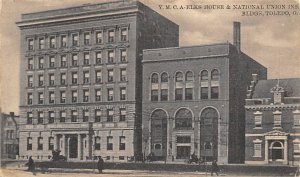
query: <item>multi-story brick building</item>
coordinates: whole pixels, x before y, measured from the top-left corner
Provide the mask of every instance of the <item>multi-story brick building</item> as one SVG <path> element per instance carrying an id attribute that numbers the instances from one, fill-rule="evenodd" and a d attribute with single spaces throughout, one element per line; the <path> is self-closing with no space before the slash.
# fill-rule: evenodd
<path id="1" fill-rule="evenodd" d="M 142 72 L 141 62 L 142 58 L 142 50 L 146 49 L 178 46 L 178 40 L 179 26 L 149 8 L 140 2 L 129 0 L 95 4 L 86 4 L 81 6 L 26 14 L 22 14 L 22 20 L 16 24 L 21 28 L 20 111 L 20 159 L 32 156 L 37 159 L 49 159 L 53 149 L 58 149 L 69 159 L 84 160 L 100 155 L 106 160 L 123 161 L 141 151 L 141 134 Z"/>
<path id="2" fill-rule="evenodd" d="M 143 113 L 143 149 L 146 156 L 152 151 L 155 156 L 169 160 L 181 160 L 188 159 L 193 152 L 203 160 L 210 161 L 215 158 L 221 163 L 243 162 L 244 154 L 244 103 L 246 96 L 246 89 L 252 78 L 251 73 L 257 73 L 263 78 L 267 77 L 267 69 L 245 54 L 240 49 L 240 23 L 234 22 L 234 45 L 227 43 L 215 44 L 198 46 L 155 49 L 144 50 L 143 55 Z"/>
<path id="3" fill-rule="evenodd" d="M 249 87 L 246 102 L 246 128 L 245 137 L 246 139 L 245 144 L 246 148 L 245 155 L 246 153 L 245 159 L 247 164 L 255 163 L 256 164 L 288 164 L 293 165 L 299 164 L 300 160 L 300 82 L 300 78 L 285 79 L 258 80 L 257 76 L 255 76 Z"/>

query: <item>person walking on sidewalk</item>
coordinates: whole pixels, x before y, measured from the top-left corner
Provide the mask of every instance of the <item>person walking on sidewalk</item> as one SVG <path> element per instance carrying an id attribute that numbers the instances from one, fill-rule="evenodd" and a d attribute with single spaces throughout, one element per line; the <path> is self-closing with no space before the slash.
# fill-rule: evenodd
<path id="1" fill-rule="evenodd" d="M 103 173 L 104 163 L 104 161 L 101 156 L 99 156 L 98 163 L 97 165 L 99 173 Z"/>
<path id="2" fill-rule="evenodd" d="M 35 165 L 34 161 L 30 155 L 28 162 L 24 165 L 27 165 L 28 167 L 28 171 L 30 171 L 34 174 L 32 175 L 36 175 L 35 172 Z"/>
<path id="3" fill-rule="evenodd" d="M 218 177 L 219 168 L 217 164 L 216 160 L 213 160 L 211 170 L 211 176 L 213 176 L 213 172 L 214 174 L 215 172 Z"/>

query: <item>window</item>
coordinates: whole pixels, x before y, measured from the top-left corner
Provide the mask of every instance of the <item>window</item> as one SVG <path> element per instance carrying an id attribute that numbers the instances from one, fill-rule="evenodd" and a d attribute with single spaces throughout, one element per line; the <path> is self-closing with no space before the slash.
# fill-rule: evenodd
<path id="1" fill-rule="evenodd" d="M 60 99 L 61 97 L 60 101 L 61 103 L 65 103 L 66 101 L 66 92 L 64 91 L 60 91 Z"/>
<path id="2" fill-rule="evenodd" d="M 54 150 L 54 138 L 53 137 L 49 137 L 48 144 L 48 150 Z"/>
<path id="3" fill-rule="evenodd" d="M 168 77 L 167 73 L 162 73 L 161 76 L 161 83 L 165 83 L 168 82 Z"/>
<path id="4" fill-rule="evenodd" d="M 151 90 L 151 101 L 158 101 L 158 90 L 154 89 L 156 90 Z"/>
<path id="5" fill-rule="evenodd" d="M 154 73 L 153 73 L 151 77 L 151 83 L 158 83 L 158 74 Z"/>
<path id="6" fill-rule="evenodd" d="M 89 90 L 83 90 L 83 102 L 88 102 L 89 100 Z"/>
<path id="7" fill-rule="evenodd" d="M 113 82 L 114 80 L 114 74 L 113 69 L 109 69 L 108 72 L 108 82 Z"/>
<path id="8" fill-rule="evenodd" d="M 126 144 L 125 136 L 120 136 L 119 139 L 119 150 L 125 150 L 125 142 Z"/>
<path id="9" fill-rule="evenodd" d="M 56 40 L 55 36 L 51 36 L 49 40 L 50 40 L 50 48 L 53 48 L 51 49 L 56 48 Z"/>
<path id="10" fill-rule="evenodd" d="M 97 31 L 96 34 L 96 42 L 97 44 L 101 44 L 103 41 L 103 35 L 102 31 Z"/>
<path id="11" fill-rule="evenodd" d="M 96 64 L 101 64 L 102 62 L 102 52 L 98 51 L 100 52 L 96 52 Z"/>
<path id="12" fill-rule="evenodd" d="M 55 96 L 54 91 L 49 91 L 49 103 L 52 104 L 55 102 Z"/>
<path id="13" fill-rule="evenodd" d="M 120 108 L 120 117 L 119 121 L 122 122 L 120 121 L 125 121 L 126 119 L 126 109 L 124 108 Z"/>
<path id="14" fill-rule="evenodd" d="M 183 74 L 181 72 L 177 72 L 175 76 L 175 81 L 178 82 L 182 82 L 183 80 Z"/>
<path id="15" fill-rule="evenodd" d="M 100 140 L 101 142 L 101 140 L 99 136 L 96 136 L 95 139 L 95 150 L 100 150 L 101 148 Z"/>
<path id="16" fill-rule="evenodd" d="M 121 49 L 120 52 L 121 53 L 120 58 L 120 62 L 126 62 L 127 60 L 127 53 L 126 49 Z"/>
<path id="17" fill-rule="evenodd" d="M 33 76 L 31 75 L 29 75 L 27 79 L 28 81 L 28 87 L 33 87 Z"/>
<path id="18" fill-rule="evenodd" d="M 125 68 L 121 68 L 120 71 L 120 81 L 126 81 L 127 80 L 127 76 L 126 78 L 127 75 L 127 72 Z"/>
<path id="19" fill-rule="evenodd" d="M 120 90 L 120 100 L 126 100 L 126 88 L 125 87 L 121 87 Z"/>
<path id="20" fill-rule="evenodd" d="M 110 64 L 114 63 L 114 52 L 115 51 L 112 50 L 108 51 L 108 59 L 107 63 Z"/>
<path id="21" fill-rule="evenodd" d="M 121 41 L 127 41 L 128 39 L 127 40 L 128 36 L 128 29 L 126 28 L 122 28 L 121 31 Z"/>
<path id="22" fill-rule="evenodd" d="M 72 84 L 77 84 L 78 80 L 78 76 L 77 72 L 72 72 Z"/>
<path id="23" fill-rule="evenodd" d="M 39 49 L 45 49 L 45 39 L 44 38 L 40 38 L 39 41 Z"/>
<path id="24" fill-rule="evenodd" d="M 60 122 L 65 122 L 66 118 L 66 112 L 64 111 L 60 111 Z"/>
<path id="25" fill-rule="evenodd" d="M 34 40 L 32 39 L 28 39 L 28 50 L 34 50 Z"/>
<path id="26" fill-rule="evenodd" d="M 90 76 L 89 71 L 84 71 L 83 73 L 84 79 L 83 83 L 87 84 L 88 82 L 89 84 L 89 78 Z"/>
<path id="27" fill-rule="evenodd" d="M 27 124 L 33 124 L 33 116 L 32 112 L 28 112 L 27 115 Z"/>
<path id="28" fill-rule="evenodd" d="M 32 105 L 33 101 L 33 94 L 32 93 L 28 93 L 27 96 L 27 103 L 28 105 Z"/>
<path id="29" fill-rule="evenodd" d="M 67 62 L 66 55 L 62 55 L 61 58 L 61 67 L 67 67 Z"/>
<path id="30" fill-rule="evenodd" d="M 78 66 L 78 54 L 73 54 L 72 57 L 72 66 Z"/>
<path id="31" fill-rule="evenodd" d="M 176 139 L 176 143 L 191 143 L 191 136 L 177 136 Z"/>
<path id="32" fill-rule="evenodd" d="M 38 137 L 38 142 L 37 140 L 38 146 L 37 150 L 43 150 L 43 138 L 42 137 Z"/>
<path id="33" fill-rule="evenodd" d="M 193 73 L 190 71 L 189 70 L 186 74 L 186 81 L 193 81 L 194 79 Z"/>
<path id="34" fill-rule="evenodd" d="M 111 43 L 115 41 L 115 31 L 113 30 L 109 30 L 108 33 L 108 42 Z"/>
<path id="35" fill-rule="evenodd" d="M 44 58 L 43 57 L 39 57 L 39 69 L 43 69 L 44 67 Z"/>
<path id="36" fill-rule="evenodd" d="M 113 122 L 113 113 L 114 115 L 113 109 L 107 109 L 107 122 Z"/>
<path id="37" fill-rule="evenodd" d="M 48 122 L 49 124 L 54 123 L 55 115 L 54 111 L 49 111 L 48 115 L 49 113 Z"/>
<path id="38" fill-rule="evenodd" d="M 89 65 L 90 63 L 90 54 L 88 53 L 84 53 L 84 65 Z"/>
<path id="39" fill-rule="evenodd" d="M 218 99 L 219 95 L 219 87 L 213 86 L 215 87 L 211 87 L 211 99 Z"/>
<path id="40" fill-rule="evenodd" d="M 183 98 L 183 89 L 181 88 L 176 88 L 175 91 L 175 100 L 182 100 Z"/>
<path id="41" fill-rule="evenodd" d="M 255 128 L 259 128 L 262 127 L 262 113 L 257 111 L 257 112 L 254 113 L 254 116 Z"/>
<path id="42" fill-rule="evenodd" d="M 277 111 L 275 111 L 274 113 L 273 111 L 274 123 L 274 128 L 281 128 L 281 112 Z"/>
<path id="43" fill-rule="evenodd" d="M 107 91 L 108 96 L 107 94 L 108 97 L 107 98 L 107 101 L 113 101 L 114 93 L 113 88 L 108 88 Z"/>
<path id="44" fill-rule="evenodd" d="M 208 99 L 208 87 L 201 87 L 201 99 Z"/>
<path id="45" fill-rule="evenodd" d="M 192 100 L 193 98 L 193 88 L 186 88 L 185 91 L 185 100 Z"/>
<path id="46" fill-rule="evenodd" d="M 101 70 L 99 70 L 95 72 L 96 77 L 95 80 L 95 81 L 97 84 L 102 83 L 102 74 Z"/>
<path id="47" fill-rule="evenodd" d="M 108 136 L 107 139 L 107 150 L 113 150 L 113 137 L 112 136 Z"/>
<path id="48" fill-rule="evenodd" d="M 212 70 L 211 75 L 211 80 L 219 80 L 219 73 L 217 69 L 213 69 L 215 70 Z"/>
<path id="49" fill-rule="evenodd" d="M 61 73 L 61 79 L 60 77 L 61 81 L 61 85 L 66 85 L 66 73 Z"/>
<path id="50" fill-rule="evenodd" d="M 296 139 L 295 141 L 294 139 L 293 145 L 294 155 L 300 156 L 298 155 L 300 155 L 300 141 Z"/>
<path id="51" fill-rule="evenodd" d="M 49 76 L 49 86 L 54 86 L 55 77 L 54 73 L 50 73 Z"/>
<path id="52" fill-rule="evenodd" d="M 54 68 L 55 66 L 55 57 L 54 56 L 50 56 L 49 59 L 49 68 Z"/>
<path id="53" fill-rule="evenodd" d="M 254 146 L 254 157 L 261 157 L 261 143 L 255 143 Z"/>
<path id="54" fill-rule="evenodd" d="M 44 113 L 40 111 L 38 113 L 38 124 L 43 124 L 44 120 Z"/>
<path id="55" fill-rule="evenodd" d="M 39 86 L 43 86 L 44 84 L 44 76 L 43 75 L 39 75 L 38 78 L 39 82 Z"/>
<path id="56" fill-rule="evenodd" d="M 78 94 L 76 90 L 73 90 L 72 93 L 72 101 L 73 103 L 77 102 L 77 100 Z"/>
<path id="57" fill-rule="evenodd" d="M 294 110 L 294 116 L 293 114 L 294 122 L 294 126 L 296 127 L 300 127 L 300 113 L 297 109 L 295 112 Z"/>
<path id="58" fill-rule="evenodd" d="M 72 45 L 74 46 L 78 46 L 79 44 L 79 38 L 78 34 L 72 34 Z"/>
<path id="59" fill-rule="evenodd" d="M 84 43 L 85 45 L 89 45 L 90 43 L 90 33 L 84 33 Z"/>
<path id="60" fill-rule="evenodd" d="M 161 101 L 167 101 L 168 99 L 168 89 L 161 89 Z"/>
<path id="61" fill-rule="evenodd" d="M 67 47 L 67 39 L 66 35 L 62 35 L 61 38 L 61 47 Z"/>
<path id="62" fill-rule="evenodd" d="M 28 68 L 29 70 L 33 70 L 34 68 L 34 62 L 33 58 L 28 58 Z"/>
<path id="63" fill-rule="evenodd" d="M 185 129 L 192 128 L 192 115 L 191 111 L 187 110 L 189 109 L 183 108 L 179 110 L 178 110 L 175 116 L 175 128 L 181 129 Z"/>
<path id="64" fill-rule="evenodd" d="M 88 122 L 89 120 L 89 110 L 84 110 L 83 113 L 83 122 Z"/>
<path id="65" fill-rule="evenodd" d="M 71 113 L 71 122 L 77 122 L 77 120 L 78 114 L 76 110 L 72 110 Z"/>
<path id="66" fill-rule="evenodd" d="M 101 101 L 101 97 L 102 93 L 101 94 L 101 89 L 95 89 L 95 101 Z"/>
<path id="67" fill-rule="evenodd" d="M 101 117 L 102 113 L 100 109 L 96 109 L 95 112 L 95 122 L 100 122 L 101 121 Z"/>
<path id="68" fill-rule="evenodd" d="M 201 81 L 207 81 L 208 79 L 208 71 L 207 70 L 203 70 L 202 72 L 201 70 L 201 73 L 200 77 Z"/>
<path id="69" fill-rule="evenodd" d="M 29 137 L 27 139 L 27 150 L 32 150 L 32 139 L 33 138 Z"/>
<path id="70" fill-rule="evenodd" d="M 44 94 L 41 92 L 39 92 L 38 95 L 38 104 L 43 104 L 44 102 Z"/>

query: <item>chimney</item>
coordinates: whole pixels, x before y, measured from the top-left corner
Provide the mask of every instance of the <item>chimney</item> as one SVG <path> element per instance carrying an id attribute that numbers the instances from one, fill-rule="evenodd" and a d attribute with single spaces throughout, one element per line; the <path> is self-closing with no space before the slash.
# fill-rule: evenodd
<path id="1" fill-rule="evenodd" d="M 236 46 L 236 47 L 239 53 L 241 50 L 241 37 L 240 32 L 241 34 L 240 29 L 240 22 L 234 22 L 233 25 L 233 45 Z"/>

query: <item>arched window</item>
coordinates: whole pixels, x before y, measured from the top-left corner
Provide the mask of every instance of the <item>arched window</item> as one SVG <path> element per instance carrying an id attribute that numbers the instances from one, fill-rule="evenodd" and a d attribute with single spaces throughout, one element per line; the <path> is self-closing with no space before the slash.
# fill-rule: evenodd
<path id="1" fill-rule="evenodd" d="M 158 83 L 158 74 L 157 73 L 153 73 L 151 77 L 151 83 Z"/>
<path id="2" fill-rule="evenodd" d="M 190 71 L 189 70 L 186 74 L 186 81 L 193 81 L 194 80 L 193 73 Z"/>
<path id="3" fill-rule="evenodd" d="M 211 79 L 214 80 L 219 80 L 219 71 L 217 69 L 213 69 L 215 70 L 212 70 L 211 75 Z"/>
<path id="4" fill-rule="evenodd" d="M 200 77 L 202 81 L 207 80 L 208 80 L 208 71 L 206 70 L 202 70 L 204 71 L 201 71 Z"/>
<path id="5" fill-rule="evenodd" d="M 162 73 L 161 76 L 161 81 L 162 83 L 167 82 L 168 82 L 168 77 L 167 73 Z"/>
<path id="6" fill-rule="evenodd" d="M 185 108 L 181 108 L 183 109 L 178 110 L 175 116 L 175 128 L 180 129 L 187 129 L 192 128 L 192 115 L 191 111 Z"/>
<path id="7" fill-rule="evenodd" d="M 175 76 L 175 81 L 178 82 L 182 82 L 183 80 L 183 76 L 182 72 L 177 72 Z"/>
<path id="8" fill-rule="evenodd" d="M 164 156 L 164 158 L 167 154 L 167 149 L 164 147 L 167 147 L 167 114 L 164 110 L 158 109 L 153 112 L 151 116 L 151 153 L 152 151 L 155 155 L 156 156 L 160 156 L 160 157 Z"/>

